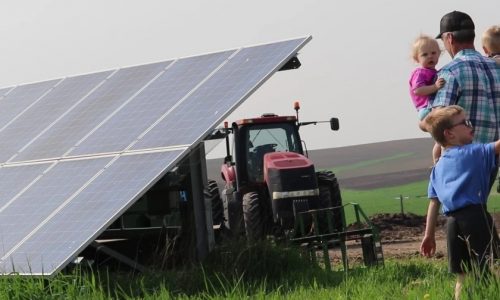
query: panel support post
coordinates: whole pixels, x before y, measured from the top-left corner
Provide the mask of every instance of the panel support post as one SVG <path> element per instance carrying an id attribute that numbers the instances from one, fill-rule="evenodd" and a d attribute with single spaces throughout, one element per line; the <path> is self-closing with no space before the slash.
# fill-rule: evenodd
<path id="1" fill-rule="evenodd" d="M 191 183 L 191 190 L 193 202 L 193 206 L 195 223 L 197 256 L 200 261 L 207 257 L 209 251 L 213 248 L 214 243 L 214 237 L 211 213 L 211 204 L 205 204 L 203 189 L 207 185 L 206 170 L 206 161 L 205 157 L 204 144 L 200 143 L 197 147 L 193 149 L 189 155 Z"/>

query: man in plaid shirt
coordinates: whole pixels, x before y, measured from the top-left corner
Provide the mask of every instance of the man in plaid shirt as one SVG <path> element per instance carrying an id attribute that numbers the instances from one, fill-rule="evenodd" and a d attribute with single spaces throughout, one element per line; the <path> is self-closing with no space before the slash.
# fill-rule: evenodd
<path id="1" fill-rule="evenodd" d="M 462 12 L 454 11 L 441 18 L 440 32 L 436 39 L 442 39 L 445 48 L 453 59 L 439 71 L 438 78 L 443 78 L 446 82 L 445 86 L 436 93 L 432 103 L 432 107 L 458 105 L 464 108 L 474 127 L 474 142 L 487 143 L 499 140 L 500 112 L 500 68 L 492 59 L 482 56 L 474 47 L 475 29 L 474 24 L 470 16 Z"/>

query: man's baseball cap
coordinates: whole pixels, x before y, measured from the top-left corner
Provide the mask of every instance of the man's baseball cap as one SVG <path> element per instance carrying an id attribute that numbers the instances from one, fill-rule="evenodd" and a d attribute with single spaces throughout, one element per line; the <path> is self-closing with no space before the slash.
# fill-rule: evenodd
<path id="1" fill-rule="evenodd" d="M 440 22 L 440 33 L 436 37 L 436 39 L 440 39 L 442 34 L 446 32 L 469 31 L 474 31 L 475 27 L 473 22 L 471 18 L 468 14 L 461 12 L 457 11 L 453 11 L 443 16 Z"/>

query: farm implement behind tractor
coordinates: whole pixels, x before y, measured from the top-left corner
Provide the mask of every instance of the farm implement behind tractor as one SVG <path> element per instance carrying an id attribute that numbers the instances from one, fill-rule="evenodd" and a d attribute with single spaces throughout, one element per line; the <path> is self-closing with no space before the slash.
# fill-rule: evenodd
<path id="1" fill-rule="evenodd" d="M 346 241 L 360 240 L 363 252 L 364 263 L 368 266 L 383 264 L 382 249 L 377 231 L 357 204 L 349 204 L 354 210 L 356 222 L 347 228 L 345 220 L 345 210 L 348 205 L 343 205 L 337 179 L 333 173 L 328 171 L 316 171 L 314 164 L 308 157 L 304 142 L 300 139 L 299 130 L 301 126 L 329 122 L 331 129 L 335 131 L 339 129 L 338 118 L 333 118 L 328 121 L 298 122 L 299 102 L 294 102 L 295 116 L 280 116 L 273 114 L 265 114 L 260 117 L 240 120 L 215 131 L 212 138 L 225 138 L 227 154 L 221 167 L 221 174 L 224 181 L 224 188 L 220 198 L 216 182 L 210 179 L 205 195 L 212 203 L 213 222 L 215 226 L 235 237 L 244 236 L 250 241 L 260 240 L 270 235 L 302 247 L 313 260 L 317 260 L 316 253 L 322 251 L 326 266 L 330 267 L 329 249 L 340 246 L 344 268 L 348 269 Z M 233 153 L 231 153 L 230 137 L 232 137 Z"/>
<path id="2" fill-rule="evenodd" d="M 309 259 L 314 262 L 318 262 L 321 257 L 326 269 L 331 270 L 331 260 L 329 250 L 333 248 L 340 248 L 343 267 L 346 272 L 349 268 L 349 262 L 346 243 L 350 241 L 360 241 L 362 250 L 363 262 L 366 266 L 375 266 L 383 264 L 383 256 L 382 247 L 377 229 L 373 225 L 357 203 L 348 203 L 341 206 L 314 210 L 305 211 L 298 214 L 296 219 L 295 230 L 299 231 L 300 233 L 290 238 L 290 242 L 300 246 Z M 345 224 L 345 213 L 346 209 L 353 209 L 356 221 L 347 228 Z M 338 210 L 341 212 L 342 224 L 343 230 L 337 231 L 333 223 L 334 212 Z M 304 219 L 312 218 L 313 222 L 313 231 L 306 229 Z M 327 226 L 321 226 L 321 219 L 327 219 Z M 317 255 L 319 251 L 322 255 Z"/>

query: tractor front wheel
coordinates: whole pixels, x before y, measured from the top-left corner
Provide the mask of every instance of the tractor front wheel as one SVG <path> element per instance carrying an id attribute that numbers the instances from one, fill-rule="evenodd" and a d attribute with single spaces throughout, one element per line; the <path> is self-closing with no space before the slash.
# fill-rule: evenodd
<path id="1" fill-rule="evenodd" d="M 262 239 L 264 236 L 264 224 L 263 215 L 261 209 L 261 205 L 258 192 L 248 192 L 243 197 L 243 214 L 247 239 L 250 241 L 256 241 Z"/>
<path id="2" fill-rule="evenodd" d="M 337 207 L 331 210 L 333 217 L 333 229 L 337 231 L 343 231 L 342 212 L 342 202 L 340 190 L 339 185 L 337 179 L 333 173 L 329 171 L 323 171 L 317 173 L 318 184 L 319 188 L 319 192 L 320 208 Z"/>

